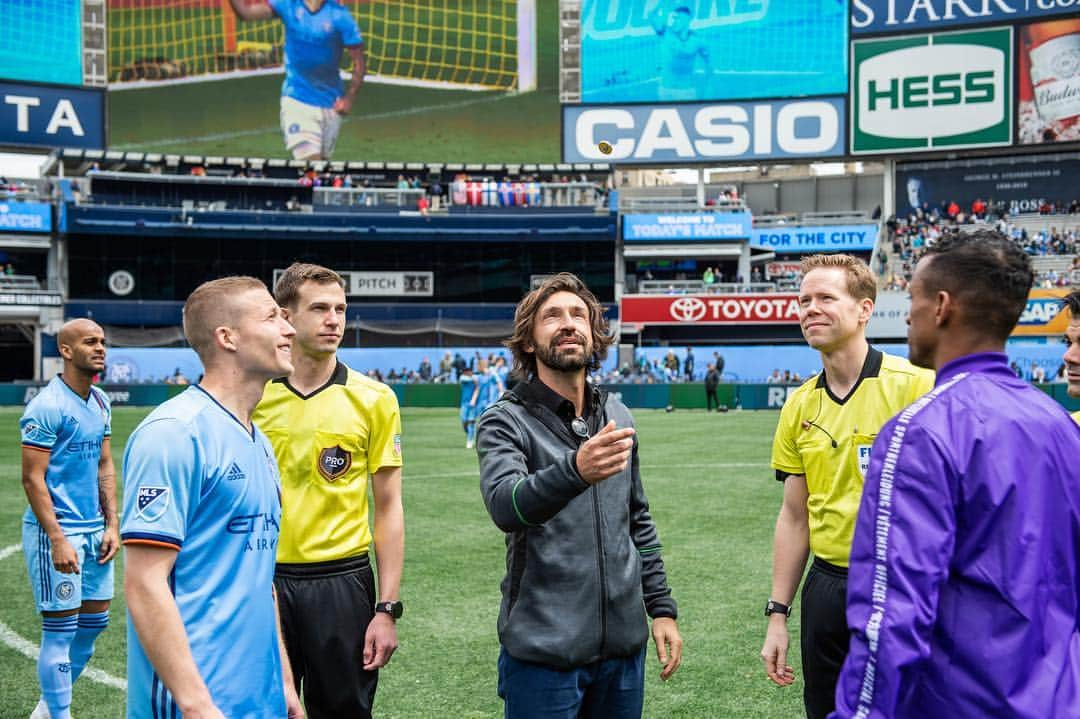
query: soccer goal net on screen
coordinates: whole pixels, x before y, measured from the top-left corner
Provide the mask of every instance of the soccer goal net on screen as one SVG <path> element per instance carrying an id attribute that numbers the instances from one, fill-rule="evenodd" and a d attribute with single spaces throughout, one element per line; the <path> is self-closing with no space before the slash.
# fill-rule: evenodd
<path id="1" fill-rule="evenodd" d="M 535 0 L 339 0 L 356 18 L 365 42 L 368 81 L 459 89 L 532 91 L 536 86 Z M 228 0 L 107 0 L 109 83 L 115 89 L 167 83 L 202 81 L 256 73 L 282 72 L 284 54 L 282 24 L 276 19 L 244 22 L 237 19 Z M 349 55 L 344 53 L 342 73 L 348 73 Z M 251 4 L 265 0 L 245 0 Z"/>

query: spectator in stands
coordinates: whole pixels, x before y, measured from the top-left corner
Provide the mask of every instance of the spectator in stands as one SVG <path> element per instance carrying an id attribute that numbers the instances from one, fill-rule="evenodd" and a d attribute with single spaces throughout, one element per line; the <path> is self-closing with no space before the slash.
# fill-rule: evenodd
<path id="1" fill-rule="evenodd" d="M 1023 372 L 1019 364 L 1015 360 L 1010 363 L 1009 367 L 1018 378 L 1023 378 Z"/>
<path id="2" fill-rule="evenodd" d="M 1046 373 L 1044 368 L 1037 363 L 1032 362 L 1031 379 L 1032 383 L 1038 384 L 1045 383 L 1046 379 Z"/>
<path id="3" fill-rule="evenodd" d="M 418 368 L 418 373 L 422 381 L 426 382 L 431 380 L 432 374 L 432 366 L 428 357 L 424 357 Z"/>
<path id="4" fill-rule="evenodd" d="M 779 384 L 783 382 L 783 377 L 779 368 L 773 370 L 771 375 L 766 379 L 766 383 L 771 384 Z"/>
<path id="5" fill-rule="evenodd" d="M 705 286 L 706 291 L 716 282 L 716 278 L 712 268 L 707 266 L 703 274 L 702 281 Z"/>
<path id="6" fill-rule="evenodd" d="M 673 350 L 669 350 L 664 361 L 664 366 L 671 376 L 678 376 L 680 369 L 680 362 Z"/>
<path id="7" fill-rule="evenodd" d="M 188 385 L 189 381 L 183 373 L 179 367 L 177 367 L 169 381 L 170 384 L 179 385 Z"/>
<path id="8" fill-rule="evenodd" d="M 725 365 L 725 361 L 723 356 L 717 351 L 713 351 L 714 360 L 714 364 L 718 373 L 722 377 Z"/>
<path id="9" fill-rule="evenodd" d="M 692 349 L 693 348 L 687 347 L 687 351 L 686 356 L 683 362 L 683 371 L 687 382 L 693 381 L 695 364 L 695 360 Z"/>
<path id="10" fill-rule="evenodd" d="M 782 384 L 791 384 L 793 380 L 792 379 L 792 374 L 789 369 L 785 369 L 783 375 Z"/>
<path id="11" fill-rule="evenodd" d="M 447 381 L 450 379 L 453 368 L 453 360 L 450 352 L 446 352 L 440 361 L 439 368 L 439 374 L 436 380 L 442 382 Z"/>

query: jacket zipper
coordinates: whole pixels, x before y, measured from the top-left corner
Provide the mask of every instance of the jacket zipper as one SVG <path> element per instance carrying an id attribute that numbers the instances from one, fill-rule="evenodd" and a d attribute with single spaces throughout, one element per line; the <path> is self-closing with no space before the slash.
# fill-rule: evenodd
<path id="1" fill-rule="evenodd" d="M 606 647 L 607 619 L 607 594 L 605 564 L 604 555 L 605 555 L 602 537 L 600 508 L 598 494 L 599 488 L 595 485 L 591 488 L 593 505 L 598 567 L 600 584 L 600 625 L 601 629 L 600 642 L 600 656 L 604 658 Z"/>

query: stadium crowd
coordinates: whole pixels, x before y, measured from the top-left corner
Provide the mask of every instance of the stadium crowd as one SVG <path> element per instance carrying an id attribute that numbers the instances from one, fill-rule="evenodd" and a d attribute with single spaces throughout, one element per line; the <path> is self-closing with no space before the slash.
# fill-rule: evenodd
<path id="1" fill-rule="evenodd" d="M 977 198 L 967 213 L 954 201 L 935 207 L 925 206 L 901 217 L 891 217 L 886 223 L 886 241 L 879 247 L 876 270 L 883 277 L 886 290 L 907 290 L 917 261 L 944 235 L 989 225 L 1002 232 L 1033 257 L 1054 256 L 1075 257 L 1071 268 L 1065 272 L 1053 268 L 1037 273 L 1035 287 L 1065 287 L 1076 283 L 1080 273 L 1080 237 L 1080 199 L 1063 206 L 1045 203 L 1039 214 L 1046 215 L 1061 213 L 1067 215 L 1060 224 L 1033 231 L 1017 223 L 1006 211 L 1002 202 L 989 203 Z"/>

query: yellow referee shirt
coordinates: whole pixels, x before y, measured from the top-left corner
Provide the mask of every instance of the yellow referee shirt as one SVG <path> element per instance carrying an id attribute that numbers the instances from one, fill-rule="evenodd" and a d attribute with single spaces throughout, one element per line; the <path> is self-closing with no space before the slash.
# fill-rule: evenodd
<path id="1" fill-rule="evenodd" d="M 1080 424 L 1080 411 L 1079 411 L 1072 413 L 1072 416 L 1077 423 Z"/>
<path id="2" fill-rule="evenodd" d="M 267 435 L 273 446 L 281 473 L 283 513 L 276 561 L 287 563 L 313 563 L 347 558 L 368 553 L 372 538 L 368 517 L 368 482 L 370 475 L 385 467 L 402 466 L 399 405 L 392 389 L 338 363 L 329 382 L 306 397 L 298 393 L 284 378 L 268 383 L 253 416 L 254 423 Z"/>
<path id="3" fill-rule="evenodd" d="M 871 347 L 857 382 L 846 398 L 836 398 L 827 387 L 824 371 L 795 390 L 784 404 L 774 439 L 771 462 L 779 480 L 789 475 L 805 475 L 807 480 L 810 547 L 814 555 L 834 565 L 846 567 L 871 446 L 880 428 L 897 413 L 934 386 L 933 371 L 917 368 L 905 359 L 883 353 Z"/>

